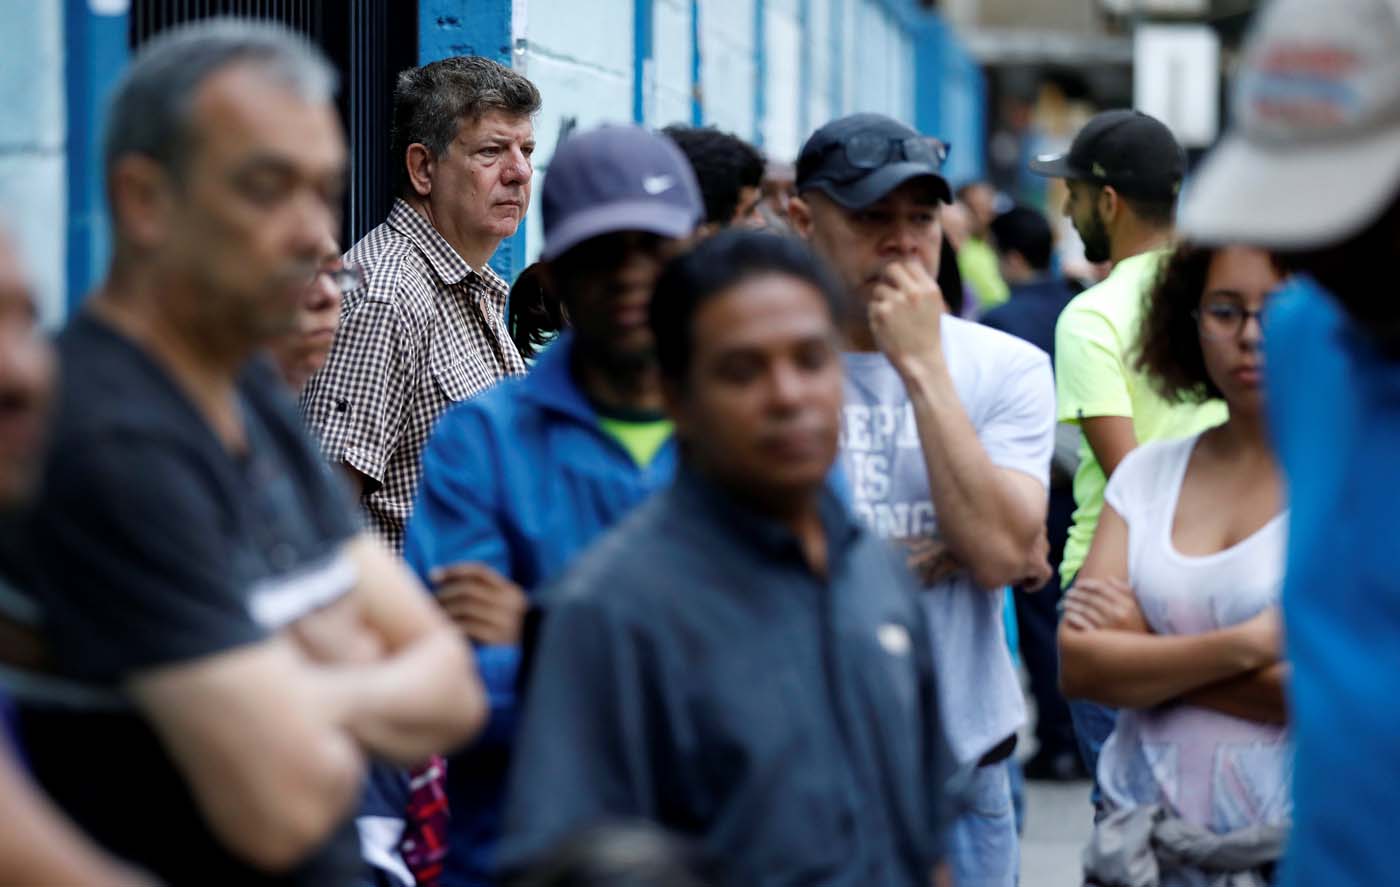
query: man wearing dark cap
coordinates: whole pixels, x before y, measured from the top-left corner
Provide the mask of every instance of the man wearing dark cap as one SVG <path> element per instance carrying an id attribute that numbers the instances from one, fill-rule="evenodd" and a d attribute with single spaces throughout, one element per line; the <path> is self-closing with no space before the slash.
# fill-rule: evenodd
<path id="1" fill-rule="evenodd" d="M 1109 110 L 1094 117 L 1079 131 L 1066 154 L 1037 157 L 1029 166 L 1034 173 L 1066 179 L 1069 194 L 1064 210 L 1083 240 L 1089 262 L 1111 261 L 1114 268 L 1105 280 L 1077 296 L 1062 312 L 1056 327 L 1055 370 L 1059 421 L 1079 425 L 1083 433 L 1079 465 L 1073 482 L 1076 508 L 1059 573 L 1066 588 L 1073 584 L 1094 536 L 1107 480 L 1128 452 L 1147 441 L 1188 436 L 1225 420 L 1224 404 L 1217 400 L 1201 404 L 1169 404 L 1131 363 L 1143 306 L 1171 239 L 1175 205 L 1185 166 L 1184 153 L 1167 127 L 1148 115 L 1132 110 Z M 1094 773 L 1100 748 L 1113 728 L 1113 710 L 1092 703 L 1071 701 L 1071 712 L 1086 766 Z"/>
<path id="2" fill-rule="evenodd" d="M 542 195 L 545 243 L 542 268 L 547 287 L 560 296 L 572 324 L 539 359 L 528 376 L 506 382 L 444 415 L 425 448 L 423 485 L 409 527 L 405 554 L 413 568 L 435 587 L 439 602 L 477 648 L 492 707 L 486 734 L 450 763 L 447 793 L 453 813 L 443 887 L 489 884 L 516 715 L 515 689 L 522 623 L 531 592 L 560 574 L 584 548 L 643 499 L 672 480 L 677 462 L 671 424 L 664 415 L 647 310 L 662 263 L 692 234 L 704 215 L 700 192 L 688 162 L 667 138 L 631 126 L 602 128 L 566 139 L 553 157 Z"/>
<path id="3" fill-rule="evenodd" d="M 941 172 L 943 146 L 886 117 L 860 113 L 834 121 L 811 135 L 798 157 L 798 194 L 789 207 L 794 226 L 834 267 L 848 299 L 843 318 L 846 382 L 840 445 L 855 512 L 876 534 L 902 545 L 919 580 L 935 663 L 943 720 L 953 756 L 972 773 L 967 806 L 950 830 L 948 857 L 956 884 L 1013 887 L 1018 878 L 1019 858 L 1007 763 L 1026 714 L 1002 625 L 1003 588 L 1012 584 L 1039 587 L 1049 576 L 1044 535 L 1049 467 L 1054 444 L 1053 383 L 1046 353 L 1013 336 L 949 315 L 937 281 L 942 247 L 939 207 L 952 198 Z"/>

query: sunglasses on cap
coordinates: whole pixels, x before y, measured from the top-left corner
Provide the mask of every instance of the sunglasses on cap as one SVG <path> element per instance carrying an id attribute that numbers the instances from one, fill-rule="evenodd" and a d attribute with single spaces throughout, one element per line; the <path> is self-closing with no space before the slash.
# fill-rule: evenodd
<path id="1" fill-rule="evenodd" d="M 848 164 L 858 170 L 865 172 L 881 168 L 893 162 L 903 161 L 929 164 L 938 172 L 947 158 L 950 150 L 950 145 L 934 137 L 918 136 L 899 138 L 867 133 L 853 136 L 845 141 L 834 143 L 827 150 L 838 148 L 843 150 Z"/>

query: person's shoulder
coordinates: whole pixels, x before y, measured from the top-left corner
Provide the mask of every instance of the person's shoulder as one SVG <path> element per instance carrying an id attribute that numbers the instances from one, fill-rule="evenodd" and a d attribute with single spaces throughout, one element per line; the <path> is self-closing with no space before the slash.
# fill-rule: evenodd
<path id="1" fill-rule="evenodd" d="M 1128 257 L 1120 261 L 1104 280 L 1087 288 L 1071 300 L 1065 309 L 1065 315 L 1074 312 L 1096 312 L 1117 323 L 1135 323 L 1141 311 L 1147 291 L 1153 286 L 1161 269 L 1166 254 L 1159 250 Z"/>
<path id="2" fill-rule="evenodd" d="M 58 412 L 52 432 L 55 447 L 73 435 L 101 439 L 109 434 L 132 439 L 157 439 L 185 437 L 194 421 L 194 413 L 185 405 L 165 372 L 139 347 L 92 318 L 81 314 L 57 337 L 57 351 L 61 369 L 58 387 Z"/>
<path id="3" fill-rule="evenodd" d="M 364 275 L 364 286 L 346 296 L 346 310 L 350 311 L 360 304 L 377 303 L 392 305 L 403 318 L 422 322 L 435 313 L 435 285 L 431 269 L 410 238 L 387 221 L 365 235 L 345 256 L 346 263 L 360 266 Z"/>
<path id="4" fill-rule="evenodd" d="M 1140 444 L 1125 456 L 1112 476 L 1117 479 L 1121 474 L 1124 483 L 1142 478 L 1154 484 L 1171 466 L 1178 465 L 1182 459 L 1188 458 L 1200 435 L 1191 435 L 1186 437 L 1155 440 Z"/>
<path id="5" fill-rule="evenodd" d="M 537 413 L 539 407 L 525 395 L 529 376 L 508 376 L 481 392 L 448 408 L 437 421 L 432 436 L 476 435 L 484 432 L 511 437 Z"/>
<path id="6" fill-rule="evenodd" d="M 449 407 L 434 423 L 425 448 L 425 472 L 434 473 L 444 470 L 459 473 L 500 472 L 501 460 L 513 451 L 521 454 L 529 461 L 537 446 L 536 422 L 531 421 L 537 407 L 521 394 L 524 377 L 513 377 L 501 381 L 479 394 Z M 528 475 L 515 474 L 517 480 Z M 497 483 L 505 479 L 497 476 Z"/>
<path id="7" fill-rule="evenodd" d="M 1110 277 L 1084 289 L 1068 301 L 1061 314 L 1062 318 L 1079 314 L 1092 313 L 1101 314 L 1108 310 L 1116 307 L 1125 288 Z"/>
<path id="8" fill-rule="evenodd" d="M 1032 305 L 1039 311 L 1049 310 L 1059 314 L 1079 293 L 1078 289 L 1072 288 L 1068 280 L 1062 276 L 1052 275 L 1035 284 L 1032 298 L 1019 300 L 1024 304 Z"/>
<path id="9" fill-rule="evenodd" d="M 1285 283 L 1270 301 L 1266 319 L 1270 347 L 1287 341 L 1301 344 L 1312 341 L 1323 341 L 1329 333 L 1335 332 L 1345 326 L 1346 320 L 1341 307 L 1323 290 L 1308 278 L 1300 277 Z"/>
<path id="10" fill-rule="evenodd" d="M 643 620 L 659 614 L 655 598 L 670 584 L 657 578 L 669 573 L 686 549 L 674 520 L 673 490 L 663 490 L 640 504 L 589 547 L 547 591 L 542 602 L 547 612 L 562 608 L 573 610 L 595 610 L 609 614 L 609 618 L 624 621 L 639 614 Z"/>
<path id="11" fill-rule="evenodd" d="M 1081 292 L 1066 302 L 1056 321 L 1057 351 L 1061 341 L 1067 338 L 1064 344 L 1072 346 L 1081 341 L 1109 341 L 1126 339 L 1126 331 L 1134 327 L 1141 300 L 1138 292 L 1109 278 Z"/>
<path id="12" fill-rule="evenodd" d="M 1006 331 L 1010 328 L 1018 325 L 1026 309 L 1019 301 L 1014 298 L 1006 302 L 992 308 L 982 315 L 979 322 L 983 325 L 995 329 Z"/>
<path id="13" fill-rule="evenodd" d="M 138 411 L 124 417 L 108 413 L 79 423 L 58 422 L 51 437 L 39 507 L 49 516 L 65 521 L 77 517 L 71 509 L 84 510 L 84 520 L 104 515 L 132 518 L 140 508 L 148 506 L 168 512 L 192 503 L 201 514 L 212 510 L 228 491 L 228 477 L 207 439 L 208 431 L 155 414 Z"/>
<path id="14" fill-rule="evenodd" d="M 1266 363 L 1267 403 L 1275 439 L 1283 453 L 1292 453 L 1296 441 L 1316 439 L 1320 433 L 1318 415 L 1327 414 L 1335 423 L 1337 411 L 1355 409 L 1364 402 L 1351 380 L 1364 371 L 1356 364 L 1368 362 L 1365 356 L 1376 353 L 1363 345 L 1365 338 L 1333 296 L 1310 278 L 1299 274 L 1285 283 L 1270 300 L 1264 317 Z"/>
<path id="15" fill-rule="evenodd" d="M 1104 279 L 1085 289 L 1072 299 L 1066 307 L 1065 311 L 1099 311 L 1117 315 L 1123 312 L 1135 312 L 1140 304 L 1146 288 L 1152 284 L 1161 268 L 1164 254 L 1157 251 L 1142 253 L 1121 260 Z"/>
<path id="16" fill-rule="evenodd" d="M 237 380 L 238 387 L 243 396 L 260 404 L 270 404 L 280 409 L 290 406 L 294 408 L 295 398 L 269 356 L 265 352 L 250 359 L 240 371 Z"/>
<path id="17" fill-rule="evenodd" d="M 1015 369 L 1031 369 L 1042 364 L 1048 369 L 1050 360 L 1044 351 L 1027 341 L 1001 329 L 951 316 L 946 314 L 941 322 L 946 333 L 945 342 L 957 344 L 963 360 L 975 360 L 986 366 L 998 367 L 1008 371 Z"/>

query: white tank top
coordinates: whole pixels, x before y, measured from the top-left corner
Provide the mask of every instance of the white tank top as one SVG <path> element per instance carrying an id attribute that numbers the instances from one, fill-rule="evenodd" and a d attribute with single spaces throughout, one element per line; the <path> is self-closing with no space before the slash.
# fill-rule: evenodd
<path id="1" fill-rule="evenodd" d="M 1116 808 L 1160 802 L 1182 818 L 1221 833 L 1260 823 L 1282 825 L 1290 820 L 1291 749 L 1287 730 L 1178 702 L 1150 710 L 1123 710 L 1100 758 L 1098 776 L 1106 801 Z M 1196 634 L 1237 624 L 1278 602 L 1284 573 L 1287 514 L 1286 509 L 1246 539 L 1223 551 L 1203 556 L 1182 555 L 1172 544 L 1171 531 L 1182 483 L 1197 437 L 1148 443 L 1128 455 L 1111 478 L 1104 498 L 1126 521 L 1129 533 L 1129 578 L 1150 627 L 1158 634 Z"/>

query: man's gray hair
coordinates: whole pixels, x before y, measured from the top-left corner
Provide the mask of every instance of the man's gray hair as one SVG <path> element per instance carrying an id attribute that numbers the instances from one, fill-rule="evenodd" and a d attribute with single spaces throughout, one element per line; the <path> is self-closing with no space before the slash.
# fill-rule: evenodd
<path id="1" fill-rule="evenodd" d="M 337 89 L 337 74 L 321 52 L 304 39 L 281 26 L 236 18 L 214 18 L 173 29 L 154 38 L 137 56 L 117 85 L 108 113 L 103 150 L 104 169 L 109 173 L 117 158 L 134 152 L 154 159 L 177 178 L 182 174 L 192 144 L 191 119 L 195 97 L 206 79 L 233 64 L 251 64 L 307 102 L 329 102 Z"/>
<path id="2" fill-rule="evenodd" d="M 528 117 L 539 111 L 542 97 L 534 84 L 522 75 L 493 60 L 478 56 L 453 56 L 400 72 L 394 89 L 391 140 L 392 165 L 400 188 L 406 187 L 405 155 L 409 144 L 423 144 L 435 157 L 443 154 L 455 139 L 462 124 L 480 119 L 484 114 L 494 111 L 517 117 Z"/>

